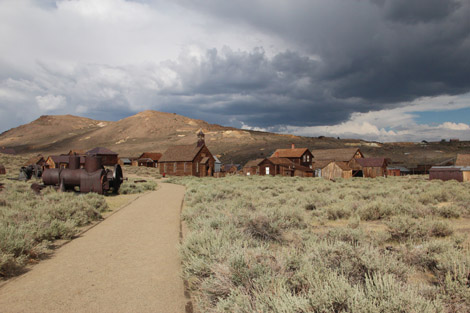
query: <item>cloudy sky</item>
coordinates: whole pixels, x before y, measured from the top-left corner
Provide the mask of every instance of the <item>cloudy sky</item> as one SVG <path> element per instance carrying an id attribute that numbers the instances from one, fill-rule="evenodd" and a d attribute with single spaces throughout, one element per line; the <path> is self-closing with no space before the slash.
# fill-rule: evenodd
<path id="1" fill-rule="evenodd" d="M 243 0 L 231 1 L 209 0 L 0 0 L 0 132 L 33 120 L 44 114 L 71 114 L 106 120 L 117 120 L 146 109 L 172 112 L 228 126 L 311 136 L 321 135 L 384 141 L 413 141 L 457 138 L 470 140 L 470 0 Z"/>

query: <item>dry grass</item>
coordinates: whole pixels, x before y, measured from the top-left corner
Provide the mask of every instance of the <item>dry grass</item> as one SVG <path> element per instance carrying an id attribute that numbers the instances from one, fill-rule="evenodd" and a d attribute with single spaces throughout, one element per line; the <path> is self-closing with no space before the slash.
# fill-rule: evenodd
<path id="1" fill-rule="evenodd" d="M 19 169 L 29 157 L 5 155 L 0 154 L 0 162 L 7 167 L 7 175 L 0 175 L 0 182 L 5 188 L 0 193 L 0 278 L 7 278 L 20 272 L 27 264 L 38 260 L 49 253 L 54 240 L 71 239 L 78 232 L 80 228 L 92 222 L 103 218 L 103 214 L 120 207 L 136 198 L 136 194 L 156 189 L 157 183 L 152 180 L 136 183 L 136 179 L 130 179 L 124 182 L 120 190 L 121 195 L 111 195 L 107 197 L 96 194 L 61 193 L 49 188 L 44 189 L 40 194 L 35 194 L 30 188 L 31 183 L 35 182 L 41 184 L 40 180 L 34 180 L 23 182 L 7 179 L 18 177 Z"/>
<path id="2" fill-rule="evenodd" d="M 171 181 L 187 185 L 186 206 L 182 214 L 189 231 L 181 247 L 184 275 L 190 284 L 197 308 L 201 312 L 459 312 L 470 311 L 470 253 L 468 241 L 468 226 L 464 226 L 470 214 L 470 185 L 451 182 L 430 181 L 417 177 L 400 178 L 339 180 L 335 182 L 309 178 L 259 177 L 235 177 L 218 179 L 176 178 Z"/>

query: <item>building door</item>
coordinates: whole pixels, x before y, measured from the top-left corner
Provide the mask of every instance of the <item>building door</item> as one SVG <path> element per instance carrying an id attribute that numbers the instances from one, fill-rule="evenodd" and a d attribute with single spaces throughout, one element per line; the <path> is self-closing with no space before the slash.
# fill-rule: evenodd
<path id="1" fill-rule="evenodd" d="M 265 173 L 266 175 L 270 175 L 270 168 L 269 167 L 265 167 Z"/>

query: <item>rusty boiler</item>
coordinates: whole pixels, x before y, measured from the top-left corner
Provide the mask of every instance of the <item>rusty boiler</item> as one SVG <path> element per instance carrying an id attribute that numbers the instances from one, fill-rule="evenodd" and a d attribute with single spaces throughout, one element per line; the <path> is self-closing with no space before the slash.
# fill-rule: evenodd
<path id="1" fill-rule="evenodd" d="M 101 158 L 97 156 L 86 156 L 85 161 L 84 168 L 80 168 L 80 156 L 71 155 L 69 161 L 69 168 L 60 168 L 46 169 L 41 177 L 45 186 L 59 186 L 60 190 L 73 190 L 78 186 L 81 193 L 85 193 L 94 192 L 99 194 L 103 194 L 108 191 L 113 190 L 113 192 L 117 193 L 123 181 L 123 177 L 122 170 L 119 164 L 115 165 L 114 171 L 110 170 L 105 170 L 101 163 Z"/>

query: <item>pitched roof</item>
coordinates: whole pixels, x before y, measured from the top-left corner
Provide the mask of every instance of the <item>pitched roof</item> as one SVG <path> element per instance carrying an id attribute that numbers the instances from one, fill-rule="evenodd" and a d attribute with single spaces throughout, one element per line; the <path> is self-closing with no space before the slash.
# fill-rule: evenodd
<path id="1" fill-rule="evenodd" d="M 387 163 L 385 158 L 359 158 L 361 159 L 357 159 L 357 161 L 361 166 L 366 167 L 380 167 L 384 166 Z"/>
<path id="2" fill-rule="evenodd" d="M 457 157 L 455 164 L 457 166 L 470 166 L 470 154 L 458 154 Z"/>
<path id="3" fill-rule="evenodd" d="M 238 170 L 242 167 L 241 166 L 240 164 L 225 164 L 224 166 L 224 170 L 227 171 L 228 171 L 233 167 L 235 167 L 237 171 Z"/>
<path id="4" fill-rule="evenodd" d="M 294 164 L 293 167 L 294 170 L 299 170 L 305 172 L 313 172 L 313 169 L 312 169 L 308 167 L 297 164 Z"/>
<path id="5" fill-rule="evenodd" d="M 187 161 L 192 162 L 197 155 L 204 146 L 204 145 L 198 147 L 194 145 L 181 145 L 169 147 L 164 153 L 158 162 L 185 162 Z"/>
<path id="6" fill-rule="evenodd" d="M 307 150 L 308 152 L 308 148 L 294 148 L 292 149 L 278 149 L 273 153 L 271 157 L 291 158 L 300 158 Z"/>
<path id="7" fill-rule="evenodd" d="M 287 158 L 275 157 L 270 157 L 269 159 L 273 164 L 283 166 L 292 166 L 293 164 L 293 162 Z"/>
<path id="8" fill-rule="evenodd" d="M 53 156 L 49 156 L 49 158 L 51 158 L 53 162 L 57 164 L 61 163 L 65 163 L 68 164 L 70 159 L 70 156 L 68 155 L 58 155 L 60 156 L 55 155 Z M 85 158 L 84 156 L 80 156 L 80 164 L 84 164 L 85 162 Z"/>
<path id="9" fill-rule="evenodd" d="M 213 155 L 213 157 L 215 161 L 215 163 L 221 164 L 222 163 L 218 158 L 217 156 Z"/>
<path id="10" fill-rule="evenodd" d="M 258 165 L 262 163 L 262 162 L 266 160 L 265 158 L 261 158 L 259 159 L 251 160 L 246 163 L 244 167 L 251 167 L 260 166 Z"/>
<path id="11" fill-rule="evenodd" d="M 341 169 L 345 171 L 348 171 L 353 170 L 348 166 L 347 162 L 335 162 Z"/>
<path id="12" fill-rule="evenodd" d="M 102 147 L 97 147 L 93 149 L 86 152 L 87 155 L 118 155 L 118 153 L 112 151 L 106 148 Z"/>
<path id="13" fill-rule="evenodd" d="M 37 164 L 45 162 L 45 160 L 43 156 L 42 155 L 39 155 L 32 157 L 23 165 L 27 166 L 33 164 Z"/>
<path id="14" fill-rule="evenodd" d="M 313 168 L 316 169 L 322 169 L 324 168 L 332 162 L 335 162 L 331 160 L 315 160 L 313 164 Z"/>
<path id="15" fill-rule="evenodd" d="M 343 148 L 341 149 L 329 149 L 313 150 L 311 151 L 314 157 L 314 163 L 318 160 L 328 160 L 348 162 L 352 159 L 353 159 L 355 155 L 358 151 L 360 152 L 359 148 Z"/>
<path id="16" fill-rule="evenodd" d="M 140 159 L 148 158 L 153 160 L 154 161 L 159 161 L 162 156 L 162 154 L 161 153 L 151 152 L 144 152 L 139 156 L 139 160 Z"/>

